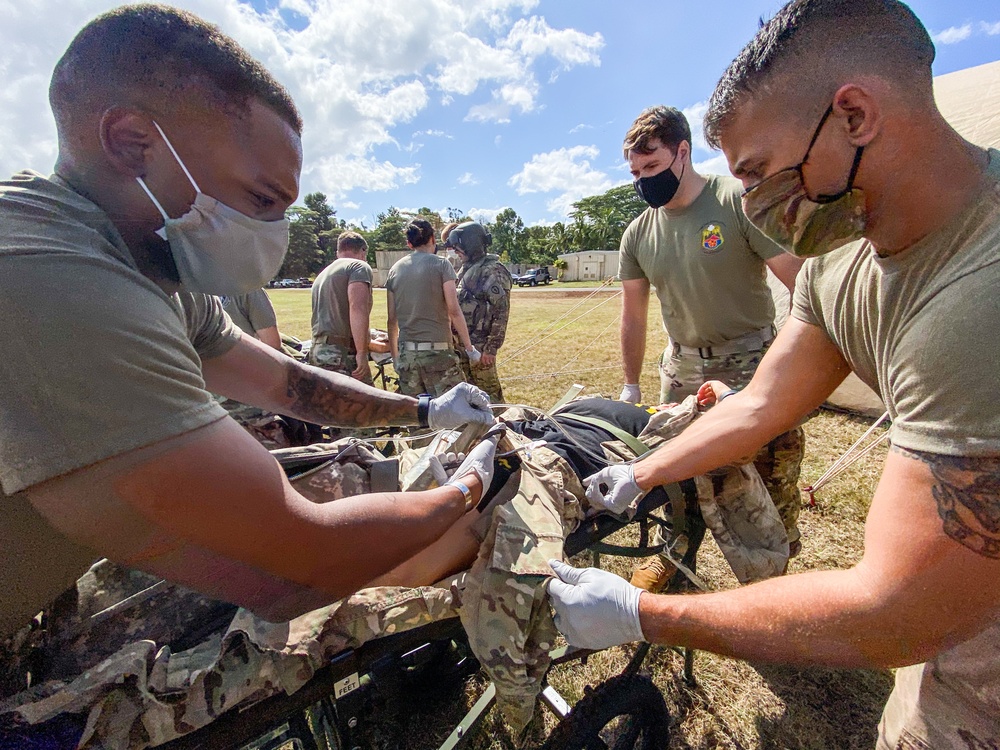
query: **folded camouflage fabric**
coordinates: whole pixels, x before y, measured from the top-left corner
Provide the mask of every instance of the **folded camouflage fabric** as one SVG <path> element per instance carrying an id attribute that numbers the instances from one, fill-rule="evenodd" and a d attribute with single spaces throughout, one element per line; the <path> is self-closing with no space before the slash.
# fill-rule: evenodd
<path id="1" fill-rule="evenodd" d="M 724 467 L 695 479 L 702 517 L 738 580 L 743 584 L 781 574 L 787 563 L 789 551 L 787 536 L 784 525 L 765 486 L 753 464 Z M 681 404 L 653 415 L 638 439 L 653 448 L 659 447 L 675 437 L 700 415 L 695 396 L 689 396 Z"/>
<path id="2" fill-rule="evenodd" d="M 456 615 L 453 593 L 445 588 L 424 587 L 415 589 L 384 588 L 368 589 L 346 600 L 306 614 L 287 623 L 266 623 L 241 608 L 225 632 L 213 635 L 193 648 L 177 653 L 148 639 L 129 643 L 107 659 L 71 681 L 44 684 L 18 694 L 0 705 L 0 715 L 9 723 L 41 724 L 65 713 L 86 713 L 87 723 L 79 748 L 143 748 L 158 745 L 205 726 L 226 710 L 252 704 L 278 693 L 294 694 L 335 654 L 388 633 L 403 631 Z"/>
<path id="3" fill-rule="evenodd" d="M 517 488 L 504 488 L 510 499 L 496 508 L 491 519 L 485 519 L 475 529 L 483 539 L 478 557 L 467 574 L 460 613 L 472 649 L 497 688 L 498 706 L 519 739 L 533 716 L 535 702 L 550 661 L 549 653 L 557 636 L 547 598 L 547 580 L 552 574 L 546 560 L 562 558 L 564 538 L 575 530 L 589 508 L 581 481 L 566 461 L 548 449 L 536 448 L 522 462 L 521 470 L 511 478 Z M 696 479 L 699 508 L 740 582 L 774 576 L 782 571 L 789 552 L 784 526 L 754 466 L 726 467 Z M 700 415 L 694 396 L 679 405 L 653 415 L 639 439 L 651 447 L 658 447 L 673 438 Z M 609 441 L 602 445 L 611 462 L 635 457 L 631 449 L 621 441 Z M 528 440 L 509 431 L 500 443 L 501 451 L 528 444 Z M 523 410 L 513 407 L 500 416 L 505 422 L 528 417 Z"/>
<path id="4" fill-rule="evenodd" d="M 546 448 L 536 448 L 529 457 L 522 458 L 521 470 L 510 479 L 519 484 L 511 500 L 496 507 L 477 558 L 466 577 L 460 614 L 471 648 L 497 688 L 498 706 L 519 739 L 533 716 L 535 702 L 550 663 L 549 651 L 554 647 L 558 633 L 553 622 L 547 594 L 547 582 L 552 573 L 547 560 L 563 558 L 563 542 L 583 518 L 581 504 L 584 488 L 565 460 Z M 502 452 L 530 442 L 520 436 L 508 432 L 498 446 Z"/>

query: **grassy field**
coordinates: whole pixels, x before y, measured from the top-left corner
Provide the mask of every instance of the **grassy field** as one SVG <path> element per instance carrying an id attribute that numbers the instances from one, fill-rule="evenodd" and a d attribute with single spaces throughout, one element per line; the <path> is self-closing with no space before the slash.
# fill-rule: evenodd
<path id="1" fill-rule="evenodd" d="M 665 696 L 672 719 L 671 748 L 755 750 L 786 749 L 872 748 L 881 709 L 891 688 L 891 674 L 882 671 L 803 669 L 748 663 L 699 652 L 695 661 L 696 687 L 687 687 L 681 678 L 682 659 L 666 648 L 654 648 L 645 665 Z M 507 341 L 497 360 L 508 402 L 548 407 L 574 382 L 587 385 L 587 393 L 617 396 L 622 383 L 617 335 L 620 299 L 616 294 L 564 297 L 514 291 Z M 804 509 L 800 523 L 804 552 L 790 563 L 790 573 L 848 567 L 861 559 L 863 523 L 886 453 L 879 448 L 818 495 L 818 508 Z M 476 678 L 464 685 L 440 684 L 402 695 L 380 708 L 365 740 L 371 748 L 437 748 L 485 686 Z M 801 483 L 808 486 L 868 427 L 868 421 L 824 411 L 806 424 L 807 450 Z M 571 703 L 583 696 L 584 686 L 595 686 L 621 671 L 634 650 L 628 646 L 595 654 L 585 667 L 578 662 L 553 669 L 549 680 Z M 309 336 L 310 298 L 308 290 L 270 290 L 282 331 L 301 337 Z M 737 583 L 709 534 L 698 558 L 699 571 L 715 590 L 735 587 Z M 655 361 L 666 342 L 656 310 L 650 309 L 649 342 L 641 386 L 648 398 L 659 393 Z M 514 748 L 493 711 L 471 745 L 478 750 Z M 539 708 L 527 746 L 537 746 L 555 723 L 550 713 Z M 376 290 L 373 325 L 384 326 L 386 316 L 384 291 Z M 628 577 L 631 563 L 605 557 L 605 567 Z"/>

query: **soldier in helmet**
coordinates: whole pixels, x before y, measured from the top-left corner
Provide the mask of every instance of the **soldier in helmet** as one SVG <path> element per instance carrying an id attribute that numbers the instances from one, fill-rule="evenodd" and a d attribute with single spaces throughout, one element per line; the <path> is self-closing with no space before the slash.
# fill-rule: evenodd
<path id="1" fill-rule="evenodd" d="M 486 248 L 491 244 L 491 237 L 480 223 L 469 221 L 458 225 L 444 235 L 445 246 L 455 250 L 462 265 L 458 275 L 458 298 L 473 344 L 482 354 L 480 361 L 474 364 L 460 351 L 460 356 L 467 380 L 487 392 L 494 403 L 503 403 L 503 395 L 496 368 L 496 355 L 504 341 L 509 315 L 509 303 L 512 280 L 509 271 L 500 263 L 497 255 L 487 253 Z"/>

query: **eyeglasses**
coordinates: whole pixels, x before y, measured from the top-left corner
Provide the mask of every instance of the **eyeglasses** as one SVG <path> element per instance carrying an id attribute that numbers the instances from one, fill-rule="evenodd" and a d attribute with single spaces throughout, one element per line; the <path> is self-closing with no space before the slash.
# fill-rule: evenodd
<path id="1" fill-rule="evenodd" d="M 832 103 L 825 112 L 815 130 L 803 159 L 799 164 L 779 170 L 747 188 L 742 193 L 743 198 L 763 185 L 771 183 L 787 173 L 794 173 L 798 175 L 798 179 L 804 188 L 805 182 L 803 168 L 808 162 L 809 155 L 820 134 L 824 125 L 829 118 L 833 111 Z M 859 147 L 856 151 L 848 179 L 847 188 L 833 194 L 820 194 L 815 197 L 806 194 L 809 200 L 817 204 L 828 204 L 837 201 L 850 191 L 860 164 L 863 151 L 863 147 Z"/>

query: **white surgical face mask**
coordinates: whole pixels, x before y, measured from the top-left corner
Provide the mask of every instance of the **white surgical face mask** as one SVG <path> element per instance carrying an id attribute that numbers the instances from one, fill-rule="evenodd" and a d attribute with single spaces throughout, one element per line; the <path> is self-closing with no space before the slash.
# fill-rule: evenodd
<path id="1" fill-rule="evenodd" d="M 156 233 L 167 241 L 177 269 L 181 286 L 184 291 L 218 295 L 241 295 L 262 287 L 277 274 L 287 251 L 289 238 L 288 220 L 266 221 L 252 218 L 203 193 L 159 125 L 154 124 L 196 192 L 196 198 L 188 211 L 179 218 L 170 218 L 141 178 L 135 178 L 164 218 L 164 226 Z"/>

